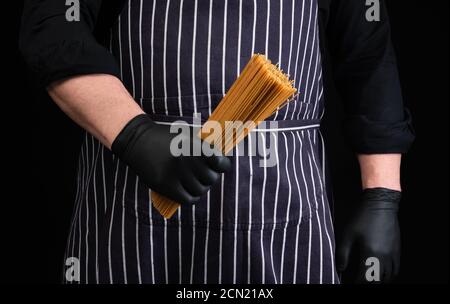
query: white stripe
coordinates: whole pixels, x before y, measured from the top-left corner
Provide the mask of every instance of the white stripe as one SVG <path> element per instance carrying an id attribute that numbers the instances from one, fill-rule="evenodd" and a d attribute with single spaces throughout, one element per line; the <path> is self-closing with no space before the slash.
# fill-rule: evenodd
<path id="1" fill-rule="evenodd" d="M 305 130 L 312 129 L 320 127 L 320 124 L 314 124 L 310 125 L 298 127 L 284 128 L 263 129 L 255 129 L 251 131 L 253 132 L 281 132 L 292 131 Z"/>
<path id="2" fill-rule="evenodd" d="M 129 53 L 130 64 L 130 68 L 132 84 L 132 95 L 134 99 L 135 97 L 135 79 L 134 70 L 133 53 L 131 39 L 132 41 L 131 28 L 131 21 L 130 23 L 131 15 L 131 1 L 129 1 L 128 4 L 128 30 Z"/>
<path id="3" fill-rule="evenodd" d="M 312 233 L 312 222 L 313 221 L 309 220 L 309 232 L 308 251 L 307 272 L 307 282 L 305 283 L 309 284 L 310 283 L 311 261 L 311 255 Z M 309 210 L 309 218 L 313 217 L 312 216 L 312 212 L 310 204 L 308 185 L 307 185 L 305 173 L 303 163 L 303 159 L 301 151 L 300 154 L 300 161 L 301 169 L 303 180 L 305 186 L 305 190 L 307 203 Z M 297 136 L 300 142 L 302 142 L 302 140 L 299 133 L 297 133 Z M 302 137 L 304 137 L 303 132 L 302 130 Z"/>
<path id="4" fill-rule="evenodd" d="M 278 144 L 278 140 L 277 136 L 275 136 L 273 132 L 269 134 L 274 136 L 273 137 L 275 141 L 275 150 L 274 148 L 276 158 L 277 166 L 276 164 L 277 172 L 277 179 L 275 197 L 274 204 L 273 221 L 272 225 L 273 225 L 272 229 L 270 246 L 271 262 L 273 275 L 275 280 L 275 284 L 278 284 L 277 276 L 275 272 L 274 258 L 273 253 L 273 247 L 275 228 L 277 220 L 276 221 L 277 215 L 278 200 L 280 181 L 280 168 L 279 161 L 278 148 L 279 148 Z"/>
<path id="5" fill-rule="evenodd" d="M 220 221 L 219 244 L 219 256 L 218 283 L 221 284 L 222 280 L 222 274 L 223 252 L 222 253 L 223 245 L 223 219 L 224 197 L 224 181 L 226 175 L 222 174 L 221 187 L 221 194 L 220 217 Z M 226 72 L 226 52 L 227 44 L 226 46 L 227 38 L 227 18 L 228 4 L 228 0 L 225 0 L 224 9 L 224 18 L 223 35 L 222 68 L 222 92 L 224 96 L 226 93 L 226 78 L 225 80 Z"/>
<path id="6" fill-rule="evenodd" d="M 236 154 L 235 161 L 236 159 L 235 176 L 235 222 L 234 229 L 233 260 L 233 284 L 236 284 L 236 276 L 237 254 L 237 235 L 238 219 L 239 213 L 238 215 L 239 207 L 239 154 L 239 145 L 237 145 L 236 148 Z"/>
<path id="7" fill-rule="evenodd" d="M 317 98 L 318 94 L 318 88 L 320 85 L 319 81 L 316 78 L 316 74 L 318 66 L 318 59 L 319 55 L 317 53 L 317 60 L 316 60 L 314 76 L 311 85 L 310 92 L 308 100 L 308 106 L 310 106 L 310 110 L 312 107 L 312 111 L 309 111 L 309 113 L 305 113 L 305 119 L 311 119 L 314 117 L 315 107 L 316 109 L 318 103 L 317 99 L 316 99 L 314 101 L 314 105 L 311 100 L 313 91 L 317 92 L 316 93 L 316 98 Z"/>
<path id="8" fill-rule="evenodd" d="M 316 79 L 318 67 L 319 61 L 320 53 L 317 49 L 316 51 L 316 55 L 315 64 L 314 72 L 312 80 L 312 84 L 311 85 L 309 94 L 308 99 L 308 103 L 311 103 L 312 93 L 314 90 L 314 83 L 316 82 L 318 87 L 318 85 L 319 85 L 317 77 Z M 315 106 L 317 104 L 316 102 Z"/>
<path id="9" fill-rule="evenodd" d="M 318 99 L 318 100 L 322 100 L 322 98 L 324 91 L 323 86 L 322 84 L 320 93 Z M 320 120 L 322 120 L 325 114 L 325 107 L 323 107 L 320 117 Z"/>
<path id="10" fill-rule="evenodd" d="M 153 212 L 151 194 L 151 190 L 149 190 L 149 205 L 148 203 L 149 209 L 149 225 L 150 245 L 150 258 L 151 272 L 152 284 L 155 284 L 154 257 L 154 253 L 153 246 L 154 248 L 153 235 Z"/>
<path id="11" fill-rule="evenodd" d="M 212 111 L 211 98 L 211 82 L 210 78 L 211 68 L 211 44 L 212 32 L 213 4 L 214 0 L 211 0 L 210 3 L 208 21 L 208 30 L 207 61 L 207 79 L 208 101 L 208 113 L 210 116 Z M 209 239 L 210 205 L 210 191 L 207 194 L 207 211 L 206 234 L 205 240 L 204 263 L 204 284 L 207 284 L 208 268 L 208 245 Z"/>
<path id="12" fill-rule="evenodd" d="M 282 54 L 283 34 L 283 0 L 281 0 L 280 3 L 279 22 L 279 50 L 278 63 L 280 68 L 282 68 Z M 277 120 L 278 115 L 279 113 L 278 108 L 277 111 L 275 112 L 274 119 L 272 120 Z"/>
<path id="13" fill-rule="evenodd" d="M 247 245 L 248 250 L 247 259 L 247 283 L 250 284 L 251 282 L 251 236 L 252 232 L 251 228 L 252 224 L 252 196 L 253 174 L 252 149 L 252 144 L 251 133 L 248 134 L 249 152 L 249 163 L 250 167 L 249 182 L 249 215 L 248 220 L 249 224 L 248 228 Z M 255 42 L 257 18 L 257 1 L 255 0 L 253 2 L 254 13 L 253 14 L 253 21 L 252 44 L 252 48 L 251 55 L 255 54 Z"/>
<path id="14" fill-rule="evenodd" d="M 239 210 L 239 152 L 239 144 L 236 147 L 236 154 L 235 161 L 236 159 L 235 180 L 235 217 L 234 238 L 234 242 L 233 249 L 234 247 L 233 262 L 233 284 L 236 284 L 236 278 L 237 256 L 237 233 Z M 242 24 L 242 0 L 239 0 L 239 22 L 238 37 L 237 70 L 237 77 L 240 73 L 240 66 L 241 46 Z"/>
<path id="15" fill-rule="evenodd" d="M 196 81 L 196 61 L 197 27 L 198 4 L 198 0 L 195 0 L 194 9 L 193 37 L 192 60 L 192 80 L 193 98 L 194 114 L 198 113 L 197 112 L 197 104 Z M 195 259 L 196 231 L 196 207 L 195 204 L 192 208 L 193 229 L 192 244 L 191 268 L 190 284 L 194 283 L 193 282 L 194 266 Z"/>
<path id="16" fill-rule="evenodd" d="M 95 262 L 96 280 L 97 285 L 99 282 L 99 275 L 98 244 L 98 211 L 97 194 L 97 190 L 96 171 L 98 158 L 100 151 L 102 145 L 98 142 L 97 141 L 98 146 L 97 153 L 95 159 L 95 163 L 93 171 L 94 172 L 93 177 L 94 202 L 95 208 L 95 218 L 94 216 L 95 222 Z M 92 136 L 93 146 L 94 148 L 94 139 Z"/>
<path id="17" fill-rule="evenodd" d="M 291 28 L 290 47 L 288 63 L 288 74 L 290 77 L 291 71 L 291 65 L 293 48 L 294 40 L 293 42 L 294 35 L 295 15 L 295 0 L 292 1 L 291 13 L 292 11 L 291 20 Z M 289 112 L 290 103 L 288 103 L 286 107 L 286 111 L 283 120 L 286 120 Z"/>
<path id="18" fill-rule="evenodd" d="M 195 250 L 196 232 L 196 224 L 195 215 L 195 205 L 193 205 L 192 208 L 192 221 L 193 219 L 192 228 L 192 243 L 191 260 L 190 279 L 190 284 L 193 284 L 194 265 L 195 259 Z"/>
<path id="19" fill-rule="evenodd" d="M 283 37 L 283 0 L 280 1 L 279 25 L 279 50 L 278 63 L 281 69 L 282 65 L 282 55 Z"/>
<path id="20" fill-rule="evenodd" d="M 294 257 L 294 265 L 293 284 L 296 284 L 297 277 L 298 257 L 298 250 L 299 232 L 302 221 L 303 213 L 303 204 L 301 190 L 297 174 L 296 161 L 296 144 L 295 142 L 296 138 L 293 132 L 291 132 L 291 134 L 293 138 L 293 149 L 294 147 L 293 155 L 292 164 L 298 192 L 299 200 L 299 217 L 296 232 L 295 250 Z M 302 152 L 302 143 L 303 142 L 299 141 L 299 150 L 301 154 Z"/>
<path id="21" fill-rule="evenodd" d="M 322 229 L 319 217 L 318 210 L 318 205 L 316 191 L 315 179 L 313 176 L 313 170 L 312 165 L 311 156 L 308 156 L 310 168 L 312 184 L 314 192 L 314 198 L 316 206 L 315 214 L 317 221 L 319 232 L 320 255 L 319 272 L 319 284 L 322 284 L 323 280 L 323 246 L 322 233 Z"/>
<path id="22" fill-rule="evenodd" d="M 112 285 L 113 281 L 112 268 L 111 249 L 111 246 L 112 228 L 114 216 L 115 202 L 116 192 L 117 178 L 118 166 L 116 170 L 116 175 L 114 191 L 113 205 L 112 209 L 110 225 L 109 230 L 108 256 L 109 262 L 110 282 Z M 123 60 L 122 47 L 121 26 L 121 17 L 119 14 L 118 21 L 118 27 L 117 25 L 118 33 L 119 55 L 120 69 L 120 73 L 122 81 L 123 79 Z M 119 165 L 119 161 L 118 160 L 117 166 Z"/>
<path id="23" fill-rule="evenodd" d="M 314 74 L 310 90 L 308 101 L 308 103 L 311 103 L 312 93 L 315 87 L 316 87 L 316 98 L 318 93 L 318 89 L 321 85 L 321 68 L 319 68 L 320 70 L 319 76 L 320 77 L 316 78 L 319 65 L 321 56 L 321 53 L 319 43 L 319 39 L 317 39 L 316 48 L 315 47 L 316 55 L 316 61 Z M 315 113 L 318 103 L 317 97 L 314 104 L 314 106 L 313 111 L 309 114 L 311 114 L 311 118 L 315 117 Z M 316 25 L 315 36 L 319 37 L 319 30 L 317 24 L 317 12 L 316 15 Z M 313 84 L 316 83 L 316 85 Z"/>
<path id="24" fill-rule="evenodd" d="M 140 261 L 140 249 L 139 245 L 140 241 L 139 236 L 139 224 L 138 203 L 138 194 L 139 178 L 140 177 L 136 176 L 135 191 L 135 207 L 136 227 L 136 255 L 137 259 L 136 264 L 137 262 L 138 280 L 139 284 L 142 284 L 141 270 Z"/>
<path id="25" fill-rule="evenodd" d="M 298 66 L 300 50 L 301 42 L 303 31 L 304 20 L 305 2 L 302 2 L 302 12 L 300 18 L 300 28 L 298 36 L 297 51 L 295 66 L 294 81 L 298 80 L 297 79 Z M 291 120 L 293 120 L 297 107 L 297 102 L 299 98 L 300 97 L 297 97 L 294 104 L 294 108 L 292 112 Z M 297 92 L 301 93 L 301 90 Z M 306 50 L 306 45 L 305 47 L 305 52 Z"/>
<path id="26" fill-rule="evenodd" d="M 314 104 L 314 109 L 311 118 L 317 117 L 316 116 L 316 114 L 317 108 L 319 104 L 321 95 L 323 91 L 322 74 L 322 62 L 319 56 L 319 63 L 321 67 L 320 70 L 319 77 L 317 80 L 316 98 L 316 102 Z M 320 94 L 319 92 L 320 90 Z"/>
<path id="27" fill-rule="evenodd" d="M 85 196 L 83 194 L 81 197 L 79 212 L 78 217 L 78 257 L 80 260 L 81 262 L 81 246 L 82 242 L 81 237 L 81 219 L 82 205 L 84 201 L 83 197 Z M 82 162 L 85 169 L 82 171 L 88 175 L 88 170 L 87 165 L 84 158 L 84 151 L 82 151 L 82 156 L 83 160 Z M 87 192 L 86 191 L 86 179 L 84 173 L 83 175 L 82 181 L 83 187 L 83 193 Z"/>
<path id="28" fill-rule="evenodd" d="M 103 186 L 104 204 L 104 214 L 102 215 L 105 215 L 107 210 L 107 204 L 108 204 L 107 200 L 105 174 L 105 164 L 104 159 L 105 147 L 102 145 L 101 144 L 102 150 L 101 158 L 102 168 L 102 178 Z"/>
<path id="29" fill-rule="evenodd" d="M 125 236 L 125 212 L 124 208 L 125 204 L 125 197 L 127 185 L 128 173 L 128 167 L 126 167 L 124 180 L 124 184 L 122 196 L 122 206 L 121 211 L 122 215 L 121 230 L 121 236 L 122 256 L 122 265 L 124 276 L 124 283 L 127 284 L 127 269 L 126 265 Z"/>
<path id="30" fill-rule="evenodd" d="M 119 168 L 119 161 L 117 161 L 117 163 L 115 173 L 114 188 L 112 204 L 111 216 L 109 228 L 108 243 L 108 256 L 109 268 L 110 280 L 110 284 L 113 284 L 113 280 L 112 263 L 111 252 L 112 232 L 113 223 L 114 219 L 115 205 L 117 190 L 117 180 Z"/>
<path id="31" fill-rule="evenodd" d="M 143 107 L 142 100 L 144 97 L 144 72 L 143 55 L 142 36 L 142 28 L 143 8 L 143 0 L 140 0 L 139 22 L 139 40 L 140 60 L 140 68 L 141 76 L 140 74 L 141 80 L 141 91 L 140 93 L 141 107 Z"/>
<path id="32" fill-rule="evenodd" d="M 226 93 L 226 63 L 227 37 L 227 18 L 228 4 L 228 0 L 225 0 L 224 13 L 224 18 L 223 37 L 223 46 L 222 73 L 222 82 L 223 80 L 222 87 L 222 92 L 224 96 Z"/>
<path id="33" fill-rule="evenodd" d="M 167 31 L 169 19 L 168 13 L 169 15 L 170 1 L 171 0 L 168 0 L 166 6 L 165 16 L 164 35 L 164 40 L 163 61 L 163 77 L 164 95 L 164 99 L 165 111 L 166 115 L 168 115 L 168 111 L 167 96 L 168 96 L 167 91 L 167 35 L 168 29 Z"/>
<path id="34" fill-rule="evenodd" d="M 132 79 L 131 77 L 133 92 L 133 96 L 136 100 L 136 94 L 135 89 L 136 85 L 135 83 L 134 66 L 132 44 L 131 23 L 131 1 L 129 1 L 128 14 L 128 34 L 130 61 L 131 73 Z M 135 197 L 136 213 L 136 248 L 138 276 L 138 280 L 141 281 L 140 274 L 139 256 L 138 235 L 139 237 L 138 228 L 138 224 L 139 222 L 137 214 L 137 197 Z M 123 239 L 122 241 L 123 251 L 125 254 L 125 234 L 124 229 L 125 213 L 125 209 L 122 209 L 122 230 Z M 139 30 L 139 39 L 141 42 L 141 29 L 142 27 L 140 23 Z M 142 17 L 141 16 L 142 7 L 142 3 L 140 3 L 140 22 L 141 22 Z M 127 282 L 127 278 L 125 274 L 125 282 Z M 137 189 L 137 179 L 136 181 L 136 191 Z M 126 263 L 124 266 L 126 272 Z M 141 108 L 142 106 L 142 98 L 141 101 Z M 143 74 L 141 70 L 141 75 Z M 142 60 L 141 65 L 142 67 Z M 142 93 L 142 87 L 141 90 Z M 136 193 L 137 196 L 137 190 Z M 125 206 L 125 200 L 124 203 Z"/>
<path id="35" fill-rule="evenodd" d="M 251 250 L 252 218 L 252 196 L 253 180 L 253 176 L 252 145 L 252 141 L 251 134 L 248 134 L 249 164 L 249 171 L 250 169 L 249 178 L 249 203 L 248 208 L 249 212 L 248 221 L 248 235 L 247 246 L 248 250 L 247 259 L 248 264 L 247 275 L 248 280 L 247 283 L 250 284 L 251 280 Z"/>
<path id="36" fill-rule="evenodd" d="M 64 261 L 64 264 L 68 257 L 69 259 L 69 253 L 71 258 L 72 256 L 73 258 L 74 250 L 74 230 L 75 222 L 77 217 L 79 205 L 79 200 L 81 184 L 81 161 L 80 157 L 78 157 L 77 178 L 77 185 L 75 199 L 74 204 L 74 208 L 72 218 L 69 235 L 68 237 L 68 241 L 66 245 L 66 253 Z M 65 271 L 63 271 L 63 280 L 67 279 L 66 278 L 65 275 Z"/>
<path id="37" fill-rule="evenodd" d="M 237 77 L 239 77 L 241 70 L 241 52 L 242 36 L 241 38 L 242 32 L 242 0 L 240 0 L 239 3 L 239 8 L 238 35 L 238 43 L 237 52 L 238 50 L 237 57 Z"/>
<path id="38" fill-rule="evenodd" d="M 305 87 L 304 102 L 308 103 L 306 99 L 307 97 L 308 88 L 309 89 L 313 89 L 308 86 L 308 85 L 310 77 L 312 64 L 312 60 L 314 53 L 316 42 L 316 37 L 317 19 L 317 15 L 316 13 L 314 20 L 315 20 L 313 30 L 314 33 L 313 34 L 312 43 L 311 52 L 309 60 L 309 64 L 307 70 L 308 71 L 306 80 Z M 303 116 L 303 120 L 304 118 L 305 120 L 308 113 L 306 110 Z"/>
<path id="39" fill-rule="evenodd" d="M 177 77 L 178 99 L 178 109 L 181 117 L 183 114 L 183 109 L 181 97 L 181 39 L 182 35 L 183 15 L 183 7 L 184 1 L 182 0 L 180 2 L 180 7 L 178 15 L 178 31 L 177 36 L 178 34 L 177 53 Z M 181 284 L 183 280 L 183 269 L 182 258 L 183 250 L 181 242 L 181 232 L 182 228 L 181 221 L 181 208 L 178 208 L 178 249 L 179 247 L 178 254 L 178 261 L 179 283 Z"/>
<path id="40" fill-rule="evenodd" d="M 222 271 L 223 255 L 222 251 L 223 247 L 223 218 L 224 198 L 224 186 L 225 174 L 222 174 L 221 183 L 221 191 L 220 212 L 220 221 L 219 242 L 219 260 L 218 279 L 218 283 L 221 284 L 222 282 Z"/>
<path id="41" fill-rule="evenodd" d="M 318 226 L 319 232 L 320 255 L 319 272 L 319 284 L 322 284 L 323 280 L 323 246 L 322 233 L 322 229 L 319 217 L 318 210 L 318 205 L 316 191 L 315 179 L 313 175 L 313 171 L 311 157 L 312 156 L 308 155 L 310 169 L 311 175 L 312 184 L 314 192 L 314 198 L 316 207 L 315 214 Z"/>
<path id="42" fill-rule="evenodd" d="M 153 113 L 155 113 L 155 109 L 154 100 L 155 96 L 154 83 L 154 42 L 155 22 L 156 1 L 157 0 L 153 1 L 152 14 L 151 38 L 151 44 L 150 46 L 151 60 L 150 74 L 151 80 L 151 95 L 152 109 Z"/>
<path id="43" fill-rule="evenodd" d="M 326 181 L 326 176 L 325 172 L 326 164 L 325 145 L 323 136 L 322 135 L 320 130 L 319 129 L 320 140 L 321 138 L 322 150 L 322 172 L 323 180 Z M 328 212 L 328 217 L 330 229 L 331 231 L 331 235 L 335 235 L 332 215 L 330 210 L 329 214 Z M 335 269 L 334 264 L 333 265 L 333 270 L 332 277 L 333 283 L 336 283 L 335 274 Z M 335 252 L 334 251 L 334 246 L 332 246 L 333 250 L 332 256 L 333 260 L 333 263 L 334 263 Z"/>
<path id="44" fill-rule="evenodd" d="M 182 102 L 181 95 L 182 97 L 181 88 L 181 46 L 182 32 L 183 12 L 182 13 L 183 9 L 184 0 L 180 0 L 179 17 L 178 35 L 177 54 L 177 83 L 178 91 L 179 115 L 183 117 Z"/>
<path id="45" fill-rule="evenodd" d="M 263 181 L 262 190 L 261 211 L 261 229 L 260 242 L 261 248 L 262 270 L 262 284 L 265 284 L 265 263 L 264 244 L 263 239 L 264 225 L 265 221 L 264 220 L 265 215 L 264 211 L 265 205 L 264 206 L 265 194 L 265 190 L 267 179 L 267 161 L 266 146 L 265 139 L 263 134 L 261 134 L 262 143 L 264 150 L 264 168 Z"/>
<path id="46" fill-rule="evenodd" d="M 90 283 L 88 279 L 89 269 L 89 234 L 90 230 L 89 221 L 90 216 L 89 211 L 90 204 L 89 201 L 89 186 L 91 183 L 91 179 L 94 172 L 94 168 L 95 160 L 94 154 L 93 137 L 86 134 L 85 140 L 86 154 L 86 163 L 88 167 L 88 177 L 85 185 L 86 185 L 85 191 L 86 195 L 85 201 L 86 213 L 86 224 L 85 243 L 86 247 L 85 249 L 86 259 L 85 270 L 86 284 Z M 91 138 L 92 148 L 92 161 L 89 161 L 90 156 L 89 153 L 89 138 Z"/>
<path id="47" fill-rule="evenodd" d="M 288 200 L 287 211 L 286 215 L 284 231 L 283 236 L 283 243 L 281 255 L 280 270 L 280 284 L 283 284 L 284 261 L 284 259 L 286 242 L 286 238 L 287 228 L 289 221 L 290 210 L 291 204 L 291 196 L 292 192 L 290 176 L 288 169 L 289 154 L 287 140 L 285 133 L 282 133 L 285 140 L 285 144 L 286 158 L 285 166 L 286 174 L 288 182 Z"/>
<path id="48" fill-rule="evenodd" d="M 213 12 L 212 12 L 214 0 L 211 0 L 210 2 L 208 22 L 208 34 L 207 55 L 207 80 L 208 100 L 208 113 L 210 116 L 212 112 L 211 97 L 211 81 L 210 77 L 211 71 L 211 49 L 212 29 L 212 22 Z"/>
<path id="49" fill-rule="evenodd" d="M 308 48 L 309 40 L 309 36 L 312 18 L 312 7 L 313 5 L 311 1 L 310 3 L 310 9 L 308 25 L 307 34 L 305 42 L 304 51 L 303 55 L 302 66 L 300 70 L 300 76 L 299 80 L 297 84 L 297 88 L 298 92 L 301 92 L 306 93 L 302 91 L 303 88 L 301 87 L 303 78 L 303 74 L 305 66 L 306 56 Z M 298 120 L 301 112 L 299 111 L 298 110 L 297 116 L 297 120 Z M 305 16 L 302 16 L 302 21 L 304 17 Z"/>
<path id="50" fill-rule="evenodd" d="M 269 42 L 270 18 L 270 0 L 267 0 L 267 12 L 266 29 L 266 37 L 265 54 L 268 58 L 269 56 Z"/>
<path id="51" fill-rule="evenodd" d="M 165 279 L 167 285 L 169 283 L 168 274 L 168 253 L 167 234 L 167 220 L 168 219 L 164 218 L 164 261 Z"/>
<path id="52" fill-rule="evenodd" d="M 164 94 L 165 110 L 167 116 L 168 114 L 168 107 L 167 100 L 168 96 L 167 89 L 167 39 L 169 16 L 170 0 L 168 0 L 166 4 L 165 16 L 164 35 L 164 41 L 163 64 Z M 167 219 L 164 218 L 164 262 L 165 280 L 167 285 L 169 283 L 168 276 L 168 256 L 167 249 L 168 251 L 167 238 Z"/>
<path id="53" fill-rule="evenodd" d="M 82 205 L 85 189 L 85 181 L 86 167 L 84 159 L 84 146 L 82 145 L 79 158 L 81 171 L 79 187 L 80 187 L 79 199 L 77 205 L 76 212 L 74 216 L 74 229 L 72 247 L 72 252 L 71 257 L 76 257 L 81 260 L 81 253 L 80 249 L 81 245 L 81 227 L 80 222 Z M 78 230 L 78 243 L 77 241 L 78 249 L 78 254 L 79 255 L 75 256 L 75 229 Z"/>
<path id="54" fill-rule="evenodd" d="M 197 29 L 197 25 L 198 5 L 198 0 L 195 0 L 194 17 L 193 31 L 192 60 L 192 71 L 193 99 L 194 113 L 197 113 L 197 102 L 196 81 L 196 59 Z"/>
<path id="55" fill-rule="evenodd" d="M 207 284 L 208 264 L 208 245 L 209 239 L 210 213 L 210 192 L 208 192 L 207 195 L 207 213 L 206 232 L 205 242 L 204 263 L 204 284 Z"/>
<path id="56" fill-rule="evenodd" d="M 251 54 L 252 56 L 255 52 L 255 38 L 256 34 L 257 16 L 257 0 L 254 0 L 253 6 L 254 8 L 253 30 L 252 41 L 252 49 Z"/>
<path id="57" fill-rule="evenodd" d="M 334 282 L 334 257 L 332 244 L 330 235 L 328 231 L 326 218 L 325 211 L 326 205 L 325 207 L 325 202 L 324 193 L 326 190 L 321 178 L 319 178 L 319 179 L 321 194 L 322 210 L 323 222 L 328 242 L 329 248 L 331 266 L 332 282 L 333 284 Z M 315 156 L 313 153 L 313 160 L 318 176 L 324 178 L 324 175 L 320 175 L 320 171 L 315 158 Z M 314 149 L 311 143 L 311 151 L 314 151 Z M 325 182 L 325 179 L 322 180 Z"/>

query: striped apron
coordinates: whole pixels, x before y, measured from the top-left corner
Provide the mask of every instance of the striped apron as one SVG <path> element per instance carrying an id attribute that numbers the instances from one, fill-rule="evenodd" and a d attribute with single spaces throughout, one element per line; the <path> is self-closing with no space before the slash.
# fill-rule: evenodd
<path id="1" fill-rule="evenodd" d="M 253 132 L 236 150 L 232 158 L 233 168 L 194 206 L 183 206 L 170 220 L 165 220 L 151 205 L 151 192 L 128 167 L 90 135 L 86 134 L 79 159 L 78 186 L 74 214 L 67 244 L 66 258 L 79 260 L 79 283 L 92 283 L 338 283 L 334 262 L 334 238 L 332 221 L 325 186 L 323 139 L 318 128 L 324 111 L 321 58 L 319 40 L 317 0 L 129 0 L 111 31 L 110 48 L 120 64 L 123 82 L 135 99 L 147 113 L 157 121 L 190 120 L 195 112 L 206 120 L 254 53 L 265 54 L 293 78 L 300 94 L 296 99 L 269 119 L 278 123 L 277 128 L 261 128 Z M 261 141 L 264 149 L 271 144 L 274 148 L 275 166 L 265 166 L 266 158 L 252 156 L 251 138 Z"/>

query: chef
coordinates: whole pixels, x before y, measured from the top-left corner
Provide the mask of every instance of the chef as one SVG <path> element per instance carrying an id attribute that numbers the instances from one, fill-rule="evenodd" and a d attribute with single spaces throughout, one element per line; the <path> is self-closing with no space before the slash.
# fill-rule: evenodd
<path id="1" fill-rule="evenodd" d="M 62 0 L 26 0 L 21 30 L 20 47 L 37 84 L 46 89 L 56 104 L 86 132 L 79 159 L 75 207 L 65 255 L 80 262 L 80 283 L 306 283 L 331 284 L 340 282 L 338 274 L 353 264 L 360 270 L 359 281 L 365 281 L 366 259 L 375 258 L 379 261 L 380 280 L 387 282 L 399 272 L 400 236 L 397 215 L 401 196 L 400 175 L 401 155 L 407 152 L 414 138 L 409 115 L 403 104 L 385 1 L 380 1 L 378 20 L 367 19 L 366 0 L 86 0 L 79 4 L 79 18 L 67 18 L 70 7 Z M 300 95 L 269 119 L 278 123 L 278 128 L 249 133 L 245 146 L 253 136 L 264 142 L 276 140 L 276 166 L 265 166 L 249 154 L 177 157 L 170 152 L 170 144 L 175 134 L 170 132 L 170 122 L 181 120 L 189 121 L 196 113 L 207 119 L 254 53 L 265 54 L 291 77 Z M 325 173 L 324 143 L 319 128 L 325 107 L 324 83 L 328 76 L 332 76 L 345 104 L 345 132 L 360 163 L 363 188 L 360 202 L 336 251 Z M 150 205 L 153 190 L 183 204 L 172 219 L 165 219 Z"/>

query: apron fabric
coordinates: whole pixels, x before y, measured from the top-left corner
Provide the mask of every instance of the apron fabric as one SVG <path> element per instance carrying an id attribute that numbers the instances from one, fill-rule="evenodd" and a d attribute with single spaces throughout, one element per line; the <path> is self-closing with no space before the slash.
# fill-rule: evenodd
<path id="1" fill-rule="evenodd" d="M 165 220 L 151 205 L 151 192 L 130 169 L 94 138 L 87 133 L 80 153 L 76 203 L 65 256 L 80 259 L 80 283 L 281 283 L 339 283 L 334 264 L 334 234 L 325 181 L 323 140 L 319 129 L 324 110 L 317 0 L 210 0 L 129 0 L 111 31 L 110 48 L 120 64 L 123 82 L 136 101 L 156 122 L 165 123 L 180 120 L 191 121 L 194 113 L 200 113 L 203 122 L 207 119 L 254 53 L 265 54 L 295 80 L 295 85 L 300 93 L 290 104 L 267 120 L 277 122 L 276 129 L 268 125 L 252 132 L 234 151 L 233 168 L 194 206 L 183 206 L 170 220 Z M 252 155 L 251 139 L 261 142 L 264 150 L 270 145 L 274 147 L 276 166 L 264 167 L 267 159 Z"/>

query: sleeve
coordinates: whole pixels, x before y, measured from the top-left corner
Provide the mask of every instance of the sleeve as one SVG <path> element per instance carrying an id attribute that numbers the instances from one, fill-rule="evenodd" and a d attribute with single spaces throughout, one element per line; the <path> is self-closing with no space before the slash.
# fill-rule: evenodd
<path id="1" fill-rule="evenodd" d="M 380 20 L 369 22 L 366 16 L 367 11 L 372 7 L 363 0 L 331 0 L 329 21 L 326 29 L 330 53 L 332 60 L 333 74 L 337 89 L 343 100 L 346 117 L 344 123 L 344 132 L 355 153 L 369 154 L 406 153 L 414 140 L 414 134 L 409 111 L 404 108 L 396 60 L 391 39 L 390 26 L 385 2 L 380 0 Z"/>
<path id="2" fill-rule="evenodd" d="M 113 55 L 95 39 L 93 32 L 95 28 L 97 19 L 103 0 L 80 0 L 80 20 L 69 22 L 66 18 L 66 13 L 70 6 L 66 5 L 67 1 L 57 0 L 25 0 L 20 33 L 19 46 L 21 52 L 32 73 L 32 77 L 40 87 L 45 87 L 54 81 L 73 76 L 87 74 L 110 74 L 118 77 L 120 75 L 117 62 Z"/>

